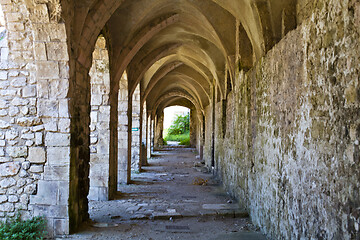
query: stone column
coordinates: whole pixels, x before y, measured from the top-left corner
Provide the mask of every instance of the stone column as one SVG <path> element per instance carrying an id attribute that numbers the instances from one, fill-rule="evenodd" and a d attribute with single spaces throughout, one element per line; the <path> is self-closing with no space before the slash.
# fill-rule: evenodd
<path id="1" fill-rule="evenodd" d="M 127 184 L 128 182 L 127 171 L 128 173 L 128 114 L 128 81 L 126 73 L 125 73 L 120 80 L 120 84 L 118 98 L 118 184 Z"/>
<path id="2" fill-rule="evenodd" d="M 132 129 L 131 156 L 131 169 L 135 171 L 140 171 L 141 166 L 140 159 L 140 106 L 140 85 L 139 83 L 135 90 L 132 97 Z"/>
<path id="3" fill-rule="evenodd" d="M 102 36 L 98 38 L 93 55 L 93 59 L 92 68 L 90 69 L 91 87 L 91 123 L 90 128 L 91 132 L 90 137 L 90 172 L 89 176 L 90 180 L 89 200 L 108 200 L 109 167 L 109 152 L 110 132 L 109 128 L 110 120 L 110 109 L 109 98 L 110 86 L 109 61 L 108 52 L 106 48 L 106 39 Z"/>
<path id="4" fill-rule="evenodd" d="M 154 146 L 155 148 L 159 148 L 159 147 L 163 146 L 163 129 L 164 113 L 162 110 L 156 117 L 156 122 L 154 136 Z"/>
<path id="5" fill-rule="evenodd" d="M 197 117 L 196 110 L 194 109 L 190 109 L 190 146 L 192 147 L 196 147 L 196 143 L 197 127 Z"/>

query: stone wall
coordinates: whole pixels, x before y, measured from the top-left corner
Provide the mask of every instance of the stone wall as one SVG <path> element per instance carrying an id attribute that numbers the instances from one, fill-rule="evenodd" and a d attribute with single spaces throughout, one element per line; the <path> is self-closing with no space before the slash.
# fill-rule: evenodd
<path id="1" fill-rule="evenodd" d="M 97 41 L 93 55 L 93 60 L 89 75 L 91 79 L 91 111 L 90 116 L 91 120 L 90 131 L 91 129 L 90 140 L 90 172 L 89 177 L 90 181 L 89 200 L 108 200 L 109 166 L 109 152 L 110 132 L 109 128 L 110 120 L 110 105 L 109 101 L 110 85 L 109 62 L 108 52 L 106 48 L 106 41 L 104 37 L 100 36 Z"/>
<path id="2" fill-rule="evenodd" d="M 69 189 L 70 135 L 70 122 L 68 106 L 69 77 L 68 70 L 68 63 L 69 59 L 66 42 L 67 38 L 64 24 L 58 22 L 58 18 L 45 0 L 38 4 L 31 2 L 4 0 L 1 5 L 5 18 L 5 26 L 7 30 L 6 38 L 0 41 L 1 52 L 0 65 L 0 190 L 0 217 L 13 216 L 16 211 L 21 211 L 24 218 L 41 215 L 47 216 L 50 236 L 69 233 L 68 203 Z"/>
<path id="3" fill-rule="evenodd" d="M 227 188 L 249 211 L 253 222 L 270 237 L 276 239 L 359 239 L 359 226 L 360 152 L 359 148 L 360 128 L 359 41 L 360 17 L 360 2 L 353 1 L 319 0 L 313 5 L 312 14 L 296 29 L 290 32 L 247 73 L 238 72 L 236 76 L 235 87 L 227 102 L 225 139 L 221 140 L 222 131 L 216 131 L 217 136 L 216 147 L 218 152 L 216 160 L 219 172 Z M 209 163 L 210 108 L 206 108 L 206 140 L 205 155 Z M 223 117 L 223 111 L 217 111 L 216 121 L 219 126 Z M 228 118 L 230 110 L 234 118 Z"/>

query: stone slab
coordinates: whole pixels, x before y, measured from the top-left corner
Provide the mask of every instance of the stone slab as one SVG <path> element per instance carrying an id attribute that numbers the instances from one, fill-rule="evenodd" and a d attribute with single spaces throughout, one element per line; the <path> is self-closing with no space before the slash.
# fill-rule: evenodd
<path id="1" fill-rule="evenodd" d="M 214 210 L 234 210 L 239 208 L 239 206 L 238 205 L 224 204 L 203 204 L 202 207 L 203 209 Z"/>
<path id="2" fill-rule="evenodd" d="M 266 240 L 266 238 L 263 234 L 254 232 L 237 232 L 235 233 L 223 234 L 216 237 L 211 240 Z"/>

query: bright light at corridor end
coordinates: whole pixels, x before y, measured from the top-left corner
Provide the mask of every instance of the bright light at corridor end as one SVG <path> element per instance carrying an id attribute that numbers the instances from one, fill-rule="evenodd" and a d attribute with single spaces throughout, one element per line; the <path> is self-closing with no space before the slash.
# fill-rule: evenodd
<path id="1" fill-rule="evenodd" d="M 185 115 L 189 113 L 190 111 L 190 109 L 185 107 L 179 106 L 172 106 L 164 109 L 164 129 L 165 129 L 169 128 L 174 120 L 175 120 L 177 114 L 178 115 Z"/>

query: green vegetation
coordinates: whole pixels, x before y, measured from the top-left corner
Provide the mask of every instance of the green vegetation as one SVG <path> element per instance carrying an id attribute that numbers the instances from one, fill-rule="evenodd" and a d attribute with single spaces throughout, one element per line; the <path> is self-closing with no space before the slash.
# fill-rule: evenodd
<path id="1" fill-rule="evenodd" d="M 39 240 L 44 239 L 44 236 L 48 233 L 45 231 L 46 227 L 46 221 L 44 217 L 35 217 L 31 219 L 27 220 L 22 220 L 19 212 L 15 217 L 8 219 L 4 222 L 0 224 L 0 239 L 9 240 Z"/>
<path id="2" fill-rule="evenodd" d="M 190 118 L 189 114 L 185 115 L 177 115 L 176 118 L 172 124 L 169 128 L 164 130 L 164 143 L 168 141 L 175 141 L 180 142 L 180 145 L 190 145 Z"/>

